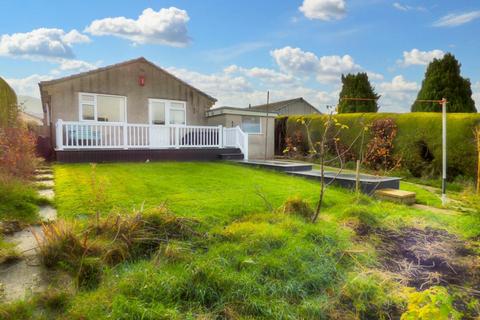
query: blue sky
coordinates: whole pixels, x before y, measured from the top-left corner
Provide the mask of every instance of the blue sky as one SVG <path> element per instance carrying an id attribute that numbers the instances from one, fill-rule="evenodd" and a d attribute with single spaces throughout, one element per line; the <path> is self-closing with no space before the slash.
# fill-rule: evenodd
<path id="1" fill-rule="evenodd" d="M 380 103 L 382 111 L 406 112 L 415 97 L 429 61 L 448 52 L 453 52 L 462 64 L 462 74 L 471 79 L 475 99 L 480 107 L 480 42 L 477 37 L 480 30 L 480 3 L 476 1 L 450 1 L 323 0 L 201 1 L 18 1 L 0 2 L 0 76 L 8 80 L 19 94 L 38 96 L 38 81 L 62 76 L 143 56 L 219 99 L 218 105 L 246 106 L 265 102 L 267 89 L 271 91 L 272 100 L 302 96 L 324 111 L 327 104 L 336 104 L 342 73 L 365 71 L 382 97 Z"/>

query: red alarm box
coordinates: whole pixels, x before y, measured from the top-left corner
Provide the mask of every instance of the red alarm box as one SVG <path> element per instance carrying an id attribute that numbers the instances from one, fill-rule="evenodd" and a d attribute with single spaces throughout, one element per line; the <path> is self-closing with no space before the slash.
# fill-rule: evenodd
<path id="1" fill-rule="evenodd" d="M 145 76 L 141 75 L 138 77 L 138 81 L 139 85 L 143 87 L 145 84 Z"/>

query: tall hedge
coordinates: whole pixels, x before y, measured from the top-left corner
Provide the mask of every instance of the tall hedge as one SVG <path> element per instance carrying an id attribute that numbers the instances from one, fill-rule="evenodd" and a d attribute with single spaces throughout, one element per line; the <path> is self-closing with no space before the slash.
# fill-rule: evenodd
<path id="1" fill-rule="evenodd" d="M 17 101 L 17 97 L 14 91 L 8 84 L 5 80 L 0 77 L 0 127 L 5 127 L 15 119 L 17 115 L 18 109 Z"/>
<path id="2" fill-rule="evenodd" d="M 377 119 L 389 118 L 394 120 L 398 128 L 398 132 L 394 142 L 394 154 L 399 157 L 404 168 L 409 170 L 415 175 L 430 173 L 437 176 L 441 172 L 442 160 L 441 130 L 442 132 L 441 114 L 435 113 L 410 113 L 404 114 L 382 113 L 370 113 L 366 114 L 340 114 L 335 116 L 339 123 L 346 124 L 349 128 L 341 131 L 340 140 L 345 144 L 349 146 L 365 125 L 369 125 Z M 480 124 L 480 114 L 464 113 L 447 114 L 447 156 L 449 176 L 453 177 L 458 175 L 475 176 L 477 160 L 473 128 Z M 312 115 L 307 117 L 312 119 L 310 130 L 313 141 L 319 141 L 323 131 L 324 115 Z M 287 122 L 287 136 L 292 136 L 297 130 L 304 131 L 304 127 L 297 122 L 298 116 L 289 116 Z M 353 144 L 353 151 L 359 155 L 360 142 Z M 364 151 L 370 137 L 368 130 L 363 143 Z M 430 154 L 425 160 L 425 152 Z"/>

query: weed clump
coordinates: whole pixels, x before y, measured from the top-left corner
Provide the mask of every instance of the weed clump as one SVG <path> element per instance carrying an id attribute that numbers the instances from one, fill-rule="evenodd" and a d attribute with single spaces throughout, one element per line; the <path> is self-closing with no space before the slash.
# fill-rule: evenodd
<path id="1" fill-rule="evenodd" d="M 353 206 L 348 208 L 342 213 L 341 218 L 351 224 L 356 233 L 360 236 L 364 236 L 368 234 L 379 225 L 379 221 L 376 215 L 368 210 L 368 208 L 363 206 Z"/>
<path id="2" fill-rule="evenodd" d="M 196 220 L 175 216 L 164 207 L 160 207 L 144 213 L 135 213 L 123 216 L 110 216 L 90 223 L 83 228 L 69 222 L 61 221 L 48 225 L 43 226 L 44 239 L 37 239 L 39 244 L 43 263 L 48 267 L 64 269 L 76 277 L 79 286 L 91 288 L 98 284 L 105 266 L 113 266 L 125 261 L 130 261 L 142 258 L 147 258 L 157 251 L 161 244 L 167 244 L 172 240 L 184 240 L 189 239 L 200 234 L 194 230 L 197 224 Z M 167 251 L 172 254 L 171 249 Z"/>
<path id="3" fill-rule="evenodd" d="M 286 200 L 282 207 L 282 209 L 283 213 L 288 214 L 293 214 L 298 215 L 308 220 L 312 219 L 314 211 L 313 210 L 309 204 L 304 200 L 299 197 L 291 197 Z"/>

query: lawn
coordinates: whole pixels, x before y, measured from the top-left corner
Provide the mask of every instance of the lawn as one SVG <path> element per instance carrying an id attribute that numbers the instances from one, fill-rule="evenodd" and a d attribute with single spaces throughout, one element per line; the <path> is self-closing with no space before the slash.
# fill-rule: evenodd
<path id="1" fill-rule="evenodd" d="M 350 319 L 371 319 L 397 317 L 404 311 L 414 289 L 409 289 L 399 283 L 396 276 L 381 267 L 380 253 L 376 248 L 386 230 L 402 232 L 403 227 L 415 227 L 422 231 L 426 227 L 444 229 L 462 239 L 480 235 L 478 221 L 471 215 L 445 215 L 379 201 L 335 187 L 328 187 L 320 219 L 314 224 L 294 212 L 286 213 L 280 207 L 293 196 L 307 201 L 311 206 L 315 205 L 319 190 L 318 182 L 271 171 L 227 163 L 188 162 L 184 163 L 168 162 L 164 163 L 99 164 L 92 168 L 89 164 L 55 165 L 56 203 L 60 217 L 80 228 L 78 221 L 92 221 L 97 211 L 104 217 L 118 213 L 126 217 L 135 209 L 143 208 L 147 212 L 160 205 L 167 205 L 171 213 L 183 221 L 194 221 L 195 230 L 181 236 L 170 235 L 151 255 L 126 259 L 118 264 L 107 263 L 98 246 L 91 250 L 90 262 L 101 263 L 101 278 L 92 286 L 79 288 L 78 292 L 65 294 L 60 290 L 50 292 L 48 296 L 23 303 L 0 308 L 0 314 L 7 314 L 13 319 L 46 318 L 55 316 L 71 319 Z M 109 258 L 113 242 L 121 240 L 119 228 L 110 241 L 105 238 L 92 244 L 107 243 Z M 448 299 L 444 299 L 447 309 L 452 307 Z M 86 239 L 83 232 L 79 239 L 84 243 Z M 175 221 L 168 216 L 164 221 Z"/>

